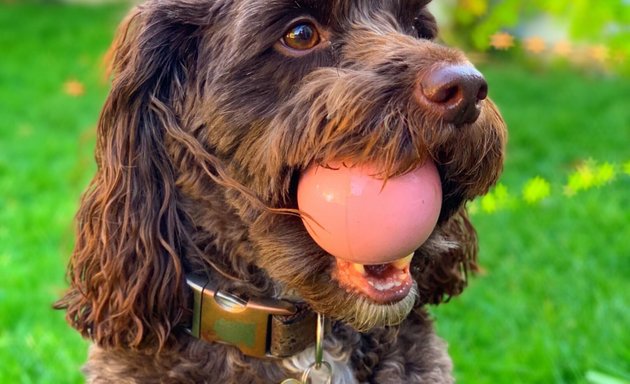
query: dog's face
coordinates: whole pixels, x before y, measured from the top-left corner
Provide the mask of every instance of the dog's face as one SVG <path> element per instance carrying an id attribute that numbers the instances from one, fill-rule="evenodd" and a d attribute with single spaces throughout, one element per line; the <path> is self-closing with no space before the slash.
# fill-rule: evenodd
<path id="1" fill-rule="evenodd" d="M 491 102 L 485 99 L 486 84 L 461 53 L 433 43 L 437 28 L 423 1 L 241 1 L 225 10 L 224 20 L 229 20 L 233 28 L 214 27 L 201 44 L 210 50 L 209 56 L 222 58 L 204 64 L 207 96 L 215 109 L 222 112 L 221 122 L 208 130 L 222 136 L 211 138 L 210 145 L 218 149 L 243 183 L 272 207 L 296 208 L 296 185 L 301 173 L 310 165 L 335 162 L 380 164 L 388 177 L 403 174 L 431 158 L 438 164 L 444 184 L 444 204 L 441 220 L 443 227 L 464 201 L 485 192 L 496 179 L 501 166 L 504 126 Z M 392 287 L 377 300 L 362 285 L 382 281 L 386 287 L 399 271 L 389 265 L 386 272 L 369 267 L 364 273 L 368 278 L 343 280 L 338 272 L 339 263 L 311 241 L 304 228 L 295 218 L 277 217 L 253 222 L 252 233 L 260 250 L 255 261 L 274 278 L 285 283 L 318 310 L 362 329 L 398 322 L 405 317 L 416 301 L 417 290 L 412 289 L 401 299 Z M 427 83 L 467 95 L 453 95 L 453 100 L 431 100 Z M 447 71 L 454 68 L 473 80 L 471 85 Z M 438 230 L 426 248 L 440 248 Z M 291 238 L 284 245 L 278 238 Z M 226 128 L 233 136 L 226 140 Z M 214 117 L 207 116 L 211 127 Z M 447 113 L 459 108 L 454 116 Z"/>
<path id="2" fill-rule="evenodd" d="M 438 29 L 423 0 L 350 1 L 278 0 L 166 0 L 147 3 L 131 17 L 117 48 L 113 89 L 100 121 L 98 150 L 99 173 L 79 215 L 89 220 L 80 233 L 95 237 L 94 241 L 79 241 L 73 262 L 74 280 L 88 292 L 107 279 L 102 272 L 93 280 L 86 271 L 98 269 L 84 254 L 105 253 L 112 264 L 117 258 L 134 257 L 139 268 L 154 269 L 161 285 L 160 295 L 177 297 L 150 299 L 154 314 L 162 308 L 169 324 L 176 322 L 177 310 L 166 308 L 180 303 L 182 271 L 218 264 L 267 277 L 274 289 L 303 298 L 313 309 L 360 329 L 400 322 L 416 304 L 435 303 L 462 290 L 467 270 L 475 267 L 476 237 L 463 211 L 463 203 L 486 192 L 497 179 L 502 167 L 506 127 L 493 104 L 486 97 L 486 82 L 460 52 L 434 43 Z M 430 159 L 437 165 L 442 183 L 443 203 L 438 224 L 431 237 L 416 252 L 411 265 L 399 270 L 391 263 L 365 268 L 363 279 L 345 281 L 339 277 L 337 260 L 314 243 L 298 216 L 280 213 L 297 209 L 296 193 L 299 176 L 312 164 L 378 164 L 384 178 L 405 174 Z M 115 298 L 108 305 L 95 304 L 105 295 L 136 295 L 143 289 L 111 287 L 87 297 L 88 304 L 67 298 L 76 325 L 86 321 L 92 336 L 116 344 L 99 321 L 114 310 Z M 357 285 L 391 278 L 400 271 L 413 275 L 413 286 L 402 296 L 384 292 L 376 298 Z M 144 301 L 124 324 L 133 330 L 126 343 L 139 343 L 145 322 L 163 336 L 169 329 L 136 312 L 147 310 Z M 154 284 L 146 275 L 121 266 L 114 273 L 121 280 L 134 279 L 134 284 Z M 102 243 L 104 232 L 118 234 L 115 248 Z M 217 260 L 202 249 L 223 249 L 224 260 Z M 231 221 L 219 218 L 221 208 Z M 150 253 L 160 253 L 158 264 Z"/>

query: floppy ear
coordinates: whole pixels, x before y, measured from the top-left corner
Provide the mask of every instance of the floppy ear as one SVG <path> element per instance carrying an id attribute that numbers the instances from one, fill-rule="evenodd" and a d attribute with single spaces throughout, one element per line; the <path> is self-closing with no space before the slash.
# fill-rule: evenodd
<path id="1" fill-rule="evenodd" d="M 431 243 L 421 249 L 416 266 L 417 279 L 421 304 L 438 304 L 460 294 L 466 286 L 468 274 L 478 270 L 477 261 L 478 245 L 476 232 L 468 217 L 465 207 L 461 208 L 441 226 L 438 233 L 431 239 Z"/>
<path id="2" fill-rule="evenodd" d="M 432 40 L 436 38 L 438 34 L 438 27 L 437 22 L 435 18 L 429 11 L 425 5 L 421 10 L 414 20 L 414 27 L 416 31 L 419 38 L 427 39 Z"/>
<path id="3" fill-rule="evenodd" d="M 199 26 L 191 15 L 206 13 L 201 7 L 181 0 L 135 9 L 122 24 L 113 51 L 113 84 L 98 123 L 96 151 L 97 172 L 82 200 L 77 216 L 78 234 L 68 271 L 71 288 L 55 306 L 67 310 L 67 320 L 84 335 L 103 347 L 147 348 L 152 345 L 162 347 L 167 341 L 172 328 L 182 316 L 184 305 L 182 253 L 188 248 L 187 226 L 176 204 L 175 174 L 165 143 L 167 132 L 179 121 L 176 112 L 181 106 L 187 82 L 192 80 L 200 35 Z"/>

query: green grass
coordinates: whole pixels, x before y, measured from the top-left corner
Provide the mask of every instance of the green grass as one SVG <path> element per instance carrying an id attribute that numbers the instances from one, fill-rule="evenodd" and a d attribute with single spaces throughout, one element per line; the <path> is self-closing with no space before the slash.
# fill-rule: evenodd
<path id="1" fill-rule="evenodd" d="M 79 196 L 93 170 L 92 151 L 93 145 L 92 132 L 107 90 L 100 68 L 101 58 L 112 36 L 114 27 L 123 13 L 119 8 L 89 8 L 34 5 L 0 5 L 0 352 L 0 383 L 64 383 L 81 382 L 80 362 L 85 360 L 87 344 L 65 324 L 63 313 L 52 311 L 51 305 L 64 289 L 64 267 L 72 247 L 72 221 Z M 64 82 L 75 79 L 85 84 L 85 95 L 76 99 L 63 93 Z"/>
<path id="2" fill-rule="evenodd" d="M 621 170 L 621 165 L 630 160 L 630 110 L 629 106 L 630 82 L 626 79 L 578 74 L 572 71 L 558 70 L 539 73 L 513 64 L 496 64 L 484 69 L 491 87 L 491 95 L 501 108 L 510 128 L 509 152 L 502 182 L 519 202 L 507 209 L 491 214 L 479 212 L 472 217 L 480 234 L 481 259 L 484 273 L 473 281 L 463 296 L 433 311 L 437 319 L 439 333 L 448 340 L 456 366 L 456 374 L 460 383 L 585 383 L 588 371 L 602 372 L 630 383 L 630 192 L 630 175 Z M 563 192 L 563 187 L 576 166 L 590 159 L 616 164 L 617 178 L 609 184 L 568 197 Z M 551 182 L 551 196 L 538 204 L 528 205 L 519 195 L 526 181 L 539 175 Z"/>
<path id="3" fill-rule="evenodd" d="M 497 63 L 482 68 L 491 85 L 491 96 L 499 104 L 510 126 L 509 154 L 502 182 L 516 198 L 527 181 L 538 175 L 551 182 L 551 197 L 530 206 L 524 202 L 490 213 L 480 210 L 473 216 L 481 238 L 481 257 L 485 273 L 474 279 L 463 296 L 433 310 L 439 333 L 449 342 L 459 383 L 587 383 L 586 379 L 609 376 L 630 382 L 630 192 L 630 176 L 619 171 L 614 182 L 566 198 L 561 189 L 575 166 L 588 159 L 619 164 L 630 161 L 630 83 L 627 79 L 583 74 L 568 70 L 538 70 L 512 63 Z M 72 220 L 80 194 L 94 170 L 92 155 L 94 126 L 108 87 L 102 78 L 101 61 L 117 21 L 124 13 L 120 7 L 86 7 L 51 5 L 0 5 L 0 252 L 0 383 L 81 383 L 80 366 L 85 359 L 88 344 L 66 325 L 62 313 L 51 311 L 51 304 L 64 289 L 64 267 L 72 247 Z M 62 91 L 65 81 L 75 79 L 85 84 L 85 95 L 71 98 Z"/>

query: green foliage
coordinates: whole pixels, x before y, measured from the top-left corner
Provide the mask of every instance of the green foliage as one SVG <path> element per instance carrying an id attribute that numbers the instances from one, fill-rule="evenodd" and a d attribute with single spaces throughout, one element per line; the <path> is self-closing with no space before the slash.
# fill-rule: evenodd
<path id="1" fill-rule="evenodd" d="M 541 177 L 537 176 L 526 183 L 523 189 L 523 198 L 526 203 L 533 204 L 539 202 L 548 197 L 551 193 L 551 186 L 549 182 Z"/>
<path id="2" fill-rule="evenodd" d="M 524 204 L 533 205 L 541 202 L 550 197 L 561 198 L 563 196 L 553 196 L 551 182 L 539 176 L 527 180 L 522 189 L 522 199 L 511 194 L 507 186 L 501 183 L 479 199 L 470 203 L 469 208 L 472 215 L 480 212 L 491 214 L 504 210 L 513 209 Z M 561 189 L 556 186 L 555 191 L 562 190 L 566 197 L 572 197 L 579 193 L 594 188 L 600 188 L 615 181 L 619 173 L 618 169 L 625 167 L 625 165 L 617 165 L 607 162 L 600 164 L 591 159 L 578 166 L 576 170 L 569 174 L 567 183 Z"/>
<path id="3" fill-rule="evenodd" d="M 581 165 L 576 171 L 569 175 L 568 182 L 565 188 L 565 193 L 570 196 L 574 195 L 575 193 L 595 187 L 600 187 L 613 181 L 617 176 L 617 168 L 612 164 L 607 162 L 598 166 L 592 160 Z"/>
<path id="4" fill-rule="evenodd" d="M 470 208 L 472 215 L 480 210 L 485 213 L 491 214 L 512 207 L 516 202 L 514 198 L 510 193 L 507 187 L 500 182 L 496 187 L 484 196 L 472 203 Z"/>
<path id="5" fill-rule="evenodd" d="M 554 21 L 560 28 L 565 28 L 575 43 L 604 44 L 610 52 L 615 52 L 620 59 L 614 65 L 623 66 L 627 71 L 630 67 L 630 7 L 626 0 L 611 0 L 595 2 L 584 0 L 535 0 L 531 1 L 519 0 L 458 0 L 450 3 L 449 13 L 455 16 L 450 30 L 444 31 L 444 36 L 450 41 L 462 46 L 479 50 L 489 49 L 490 36 L 500 31 L 507 30 L 518 32 L 522 24 L 544 17 Z"/>

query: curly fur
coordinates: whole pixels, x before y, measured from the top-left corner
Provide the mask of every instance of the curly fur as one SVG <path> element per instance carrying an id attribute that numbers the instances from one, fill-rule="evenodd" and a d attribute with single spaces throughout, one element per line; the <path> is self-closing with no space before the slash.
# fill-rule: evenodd
<path id="1" fill-rule="evenodd" d="M 432 42 L 438 30 L 424 0 L 353 1 L 271 0 L 153 0 L 138 7 L 124 20 L 112 50 L 113 85 L 99 120 L 96 153 L 98 171 L 82 199 L 77 218 L 77 240 L 68 271 L 71 288 L 56 306 L 66 310 L 69 323 L 94 342 L 85 371 L 90 383 L 217 383 L 274 383 L 296 374 L 299 357 L 283 361 L 251 359 L 229 346 L 209 344 L 189 337 L 182 329 L 189 297 L 183 280 L 186 272 L 205 273 L 223 288 L 253 296 L 298 297 L 314 309 L 337 321 L 326 342 L 331 358 L 346 366 L 358 383 L 452 383 L 450 361 L 423 308 L 425 304 L 438 304 L 464 290 L 468 273 L 476 269 L 477 242 L 475 232 L 465 213 L 465 202 L 488 191 L 501 172 L 505 139 L 505 125 L 491 100 L 484 100 L 478 121 L 462 127 L 443 122 L 439 114 L 414 102 L 413 91 L 419 75 L 438 63 L 468 63 L 462 53 Z M 331 283 L 330 273 L 334 260 L 311 240 L 301 222 L 295 198 L 298 175 L 311 164 L 335 162 L 382 164 L 384 177 L 393 177 L 413 169 L 430 158 L 437 164 L 443 186 L 443 205 L 436 231 L 415 253 L 412 271 L 418 293 L 404 302 L 383 306 Z M 274 45 L 297 16 L 308 16 L 324 26 L 331 37 L 329 46 L 298 58 L 285 55 Z"/>

